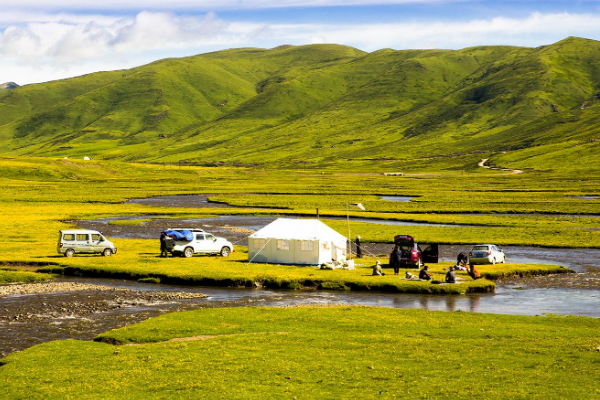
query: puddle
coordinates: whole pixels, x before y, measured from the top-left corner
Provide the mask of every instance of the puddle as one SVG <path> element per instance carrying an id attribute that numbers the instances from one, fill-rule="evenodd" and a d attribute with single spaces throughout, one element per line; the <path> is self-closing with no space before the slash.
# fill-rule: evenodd
<path id="1" fill-rule="evenodd" d="M 416 197 L 400 196 L 381 196 L 381 200 L 388 201 L 392 201 L 409 202 Z"/>

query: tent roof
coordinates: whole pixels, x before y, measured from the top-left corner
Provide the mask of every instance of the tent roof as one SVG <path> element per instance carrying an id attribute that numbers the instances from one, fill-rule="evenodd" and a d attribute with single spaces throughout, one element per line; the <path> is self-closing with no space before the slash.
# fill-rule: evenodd
<path id="1" fill-rule="evenodd" d="M 340 234 L 317 219 L 297 219 L 279 218 L 268 225 L 248 237 L 253 238 L 280 239 L 313 240 L 347 240 L 344 236 Z"/>

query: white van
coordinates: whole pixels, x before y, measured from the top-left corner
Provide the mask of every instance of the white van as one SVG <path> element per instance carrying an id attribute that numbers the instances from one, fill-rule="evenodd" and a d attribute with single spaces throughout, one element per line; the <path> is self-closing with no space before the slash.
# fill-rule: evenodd
<path id="1" fill-rule="evenodd" d="M 99 253 L 106 257 L 116 253 L 117 249 L 112 242 L 108 241 L 100 232 L 92 230 L 79 230 L 60 230 L 57 250 L 59 254 L 63 254 L 67 257 L 71 257 L 78 253 L 92 254 Z"/>

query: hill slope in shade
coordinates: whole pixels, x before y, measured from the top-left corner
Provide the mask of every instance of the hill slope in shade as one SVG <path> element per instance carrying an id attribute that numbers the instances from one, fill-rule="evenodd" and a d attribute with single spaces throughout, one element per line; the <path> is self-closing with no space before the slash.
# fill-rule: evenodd
<path id="1" fill-rule="evenodd" d="M 353 165 L 380 160 L 390 165 L 405 162 L 425 165 L 432 160 L 452 158 L 454 168 L 465 168 L 476 157 L 498 154 L 491 160 L 512 168 L 573 169 L 600 170 L 596 157 L 600 135 L 600 42 L 570 37 L 552 45 L 533 49 L 516 47 L 478 47 L 459 50 L 419 50 L 397 51 L 386 49 L 370 53 L 339 45 L 284 46 L 273 49 L 234 49 L 179 59 L 167 59 L 129 70 L 91 74 L 77 78 L 25 86 L 0 93 L 0 150 L 3 154 L 46 156 L 90 156 L 152 162 L 183 161 L 205 164 L 241 164 L 280 165 L 338 163 Z M 569 162 L 555 163 L 563 156 Z"/>
<path id="2" fill-rule="evenodd" d="M 13 82 L 5 82 L 7 83 L 0 84 L 0 90 L 5 89 L 14 89 L 18 87 L 19 87 L 19 85 Z"/>

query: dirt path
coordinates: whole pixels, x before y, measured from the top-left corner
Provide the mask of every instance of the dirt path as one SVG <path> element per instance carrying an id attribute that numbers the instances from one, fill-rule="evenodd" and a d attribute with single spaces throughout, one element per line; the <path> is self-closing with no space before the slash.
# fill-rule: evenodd
<path id="1" fill-rule="evenodd" d="M 486 159 L 481 159 L 479 163 L 478 162 L 478 167 L 487 168 L 487 169 L 505 171 L 509 171 L 513 174 L 519 174 L 524 172 L 522 170 L 505 168 L 499 167 L 491 167 L 484 164 L 490 159 L 488 158 L 484 158 Z"/>

